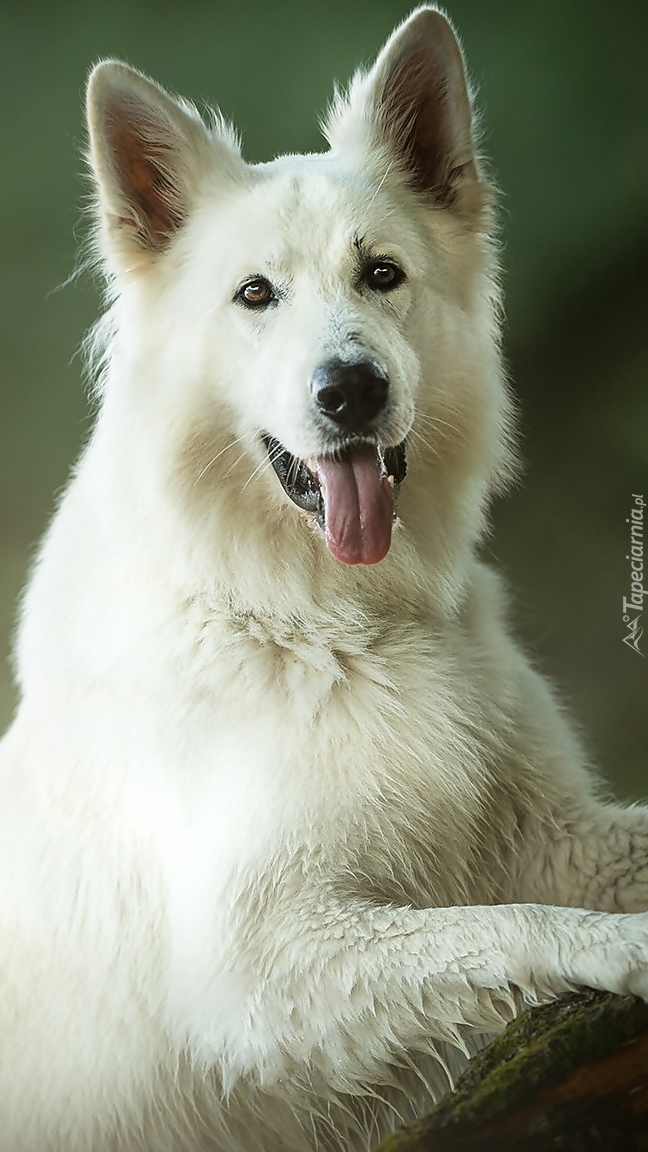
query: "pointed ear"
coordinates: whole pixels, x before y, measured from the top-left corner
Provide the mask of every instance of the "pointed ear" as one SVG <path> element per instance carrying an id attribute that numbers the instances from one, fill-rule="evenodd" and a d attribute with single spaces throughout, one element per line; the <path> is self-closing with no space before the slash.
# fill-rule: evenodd
<path id="1" fill-rule="evenodd" d="M 386 148 L 389 157 L 395 157 L 410 186 L 430 201 L 445 206 L 452 205 L 466 213 L 478 206 L 482 198 L 477 193 L 479 178 L 473 135 L 473 115 L 462 53 L 450 23 L 439 11 L 428 6 L 417 10 L 392 34 L 369 73 L 354 77 L 347 101 L 337 100 L 326 133 L 332 147 L 337 150 Z"/>
<path id="2" fill-rule="evenodd" d="M 194 106 L 171 97 L 159 86 L 128 66 L 116 61 L 103 61 L 90 74 L 87 93 L 87 113 L 90 143 L 90 162 L 97 188 L 103 228 L 103 246 L 110 262 L 131 268 L 144 258 L 150 259 L 169 245 L 187 217 L 210 171 L 222 160 L 226 167 L 242 163 L 234 137 L 222 124 L 209 133 Z"/>

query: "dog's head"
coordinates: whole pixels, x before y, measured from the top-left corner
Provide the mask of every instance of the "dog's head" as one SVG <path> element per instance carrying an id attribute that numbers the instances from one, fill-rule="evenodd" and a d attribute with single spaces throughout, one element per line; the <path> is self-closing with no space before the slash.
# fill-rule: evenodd
<path id="1" fill-rule="evenodd" d="M 347 97 L 337 97 L 325 128 L 331 150 L 324 155 L 290 156 L 252 167 L 243 161 L 236 138 L 216 114 L 207 127 L 196 111 L 122 63 L 101 62 L 91 74 L 88 95 L 91 160 L 99 195 L 101 247 L 121 306 L 120 327 L 141 333 L 119 355 L 150 381 L 149 400 L 167 415 L 166 428 L 191 439 L 194 485 L 229 479 L 261 506 L 273 528 L 290 518 L 304 535 L 345 564 L 374 563 L 386 557 L 397 513 L 412 533 L 446 542 L 451 519 L 475 540 L 486 492 L 505 461 L 506 408 L 497 357 L 489 192 L 475 154 L 472 111 L 461 52 L 448 21 L 434 8 L 420 8 L 395 32 L 368 73 L 356 76 Z"/>

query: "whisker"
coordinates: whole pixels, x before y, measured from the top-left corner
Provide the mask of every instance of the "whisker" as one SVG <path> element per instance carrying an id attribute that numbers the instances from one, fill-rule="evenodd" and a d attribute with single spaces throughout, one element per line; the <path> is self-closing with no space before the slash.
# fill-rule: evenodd
<path id="1" fill-rule="evenodd" d="M 460 434 L 460 428 L 456 425 L 438 416 L 434 416 L 422 412 L 418 412 L 416 418 L 417 423 L 425 425 L 435 430 L 444 428 L 456 434 Z"/>
<path id="2" fill-rule="evenodd" d="M 288 474 L 288 483 L 296 483 L 298 473 L 301 461 L 293 456 L 292 459 Z"/>
<path id="3" fill-rule="evenodd" d="M 244 459 L 246 455 L 246 452 L 242 452 L 236 459 L 228 468 L 224 475 L 224 479 L 228 479 L 232 474 L 237 467 Z"/>
<path id="4" fill-rule="evenodd" d="M 251 482 L 262 475 L 265 471 L 271 467 L 276 459 L 282 454 L 282 448 L 279 446 L 266 455 L 259 465 L 255 468 L 242 487 L 241 492 L 244 492 Z"/>
<path id="5" fill-rule="evenodd" d="M 236 437 L 215 454 L 204 467 L 194 481 L 194 485 L 198 484 L 217 461 L 223 455 L 245 439 L 247 434 L 245 433 Z"/>
<path id="6" fill-rule="evenodd" d="M 374 203 L 376 198 L 382 189 L 393 166 L 393 161 L 390 161 L 381 180 L 376 189 L 368 205 L 368 209 L 371 209 Z"/>

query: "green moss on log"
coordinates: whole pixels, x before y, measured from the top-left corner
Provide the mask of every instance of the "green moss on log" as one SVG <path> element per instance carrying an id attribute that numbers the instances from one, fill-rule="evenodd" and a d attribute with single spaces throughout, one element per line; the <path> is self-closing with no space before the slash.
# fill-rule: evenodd
<path id="1" fill-rule="evenodd" d="M 592 1152 L 595 1148 L 609 1152 L 648 1152 L 648 1005 L 632 997 L 585 991 L 522 1014 L 501 1036 L 474 1058 L 453 1092 L 444 1097 L 427 1116 L 388 1137 L 375 1152 L 467 1152 L 492 1149 L 502 1152 L 518 1148 L 531 1152 L 562 1148 L 567 1152 Z"/>

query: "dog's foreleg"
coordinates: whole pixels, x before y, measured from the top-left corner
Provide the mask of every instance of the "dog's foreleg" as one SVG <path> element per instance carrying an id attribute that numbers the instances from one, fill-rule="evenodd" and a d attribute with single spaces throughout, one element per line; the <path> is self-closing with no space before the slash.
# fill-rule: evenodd
<path id="1" fill-rule="evenodd" d="M 574 819 L 547 836 L 542 850 L 530 863 L 528 875 L 533 877 L 531 887 L 523 882 L 522 889 L 525 898 L 535 898 L 555 903 L 614 912 L 639 912 L 648 909 L 648 808 L 592 804 L 587 814 Z"/>
<path id="2" fill-rule="evenodd" d="M 243 1010 L 245 1026 L 228 1044 L 227 1062 L 264 1085 L 325 1081 L 334 1090 L 349 1092 L 366 1081 L 379 1082 L 400 1052 L 432 1049 L 435 1038 L 462 1045 L 468 1030 L 499 1030 L 523 1004 L 549 999 L 574 986 L 585 985 L 648 997 L 648 915 L 627 916 L 530 904 L 416 910 L 360 903 L 293 909 L 280 922 L 272 916 L 243 962 L 255 968 L 254 988 Z"/>

